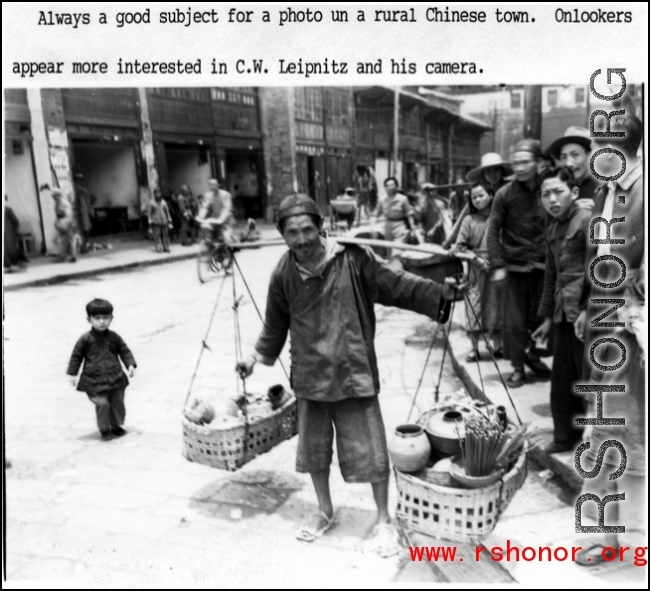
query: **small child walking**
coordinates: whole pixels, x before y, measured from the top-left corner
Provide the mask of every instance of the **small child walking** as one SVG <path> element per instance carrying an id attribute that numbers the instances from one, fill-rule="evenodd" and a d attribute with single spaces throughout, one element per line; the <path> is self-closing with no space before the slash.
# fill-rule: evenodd
<path id="1" fill-rule="evenodd" d="M 96 418 L 102 440 L 106 441 L 126 434 L 122 427 L 125 418 L 124 393 L 129 382 L 120 362 L 126 367 L 130 376 L 135 377 L 136 363 L 133 354 L 119 335 L 109 329 L 113 316 L 113 306 L 107 300 L 95 299 L 86 305 L 87 321 L 91 324 L 91 330 L 80 337 L 75 346 L 69 362 L 67 373 L 71 378 L 71 383 L 80 391 L 85 392 L 96 407 Z M 83 363 L 83 370 L 77 383 L 77 377 Z"/>
<path id="2" fill-rule="evenodd" d="M 467 330 L 472 341 L 473 348 L 467 358 L 468 363 L 480 361 L 479 342 L 481 330 L 490 331 L 493 344 L 492 349 L 494 357 L 498 359 L 503 358 L 502 335 L 502 320 L 501 299 L 499 295 L 500 284 L 489 281 L 489 264 L 487 258 L 487 226 L 493 195 L 492 189 L 486 184 L 477 182 L 472 185 L 470 190 L 469 213 L 463 220 L 457 239 L 450 251 L 451 254 L 469 250 L 475 254 L 476 258 L 468 263 L 469 292 L 467 298 L 469 304 L 466 309 L 467 323 Z"/>

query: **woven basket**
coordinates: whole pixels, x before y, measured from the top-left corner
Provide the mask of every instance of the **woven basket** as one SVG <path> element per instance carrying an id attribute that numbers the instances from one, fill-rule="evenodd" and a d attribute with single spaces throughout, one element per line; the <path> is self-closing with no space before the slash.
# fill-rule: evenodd
<path id="1" fill-rule="evenodd" d="M 222 429 L 192 423 L 183 416 L 183 440 L 184 444 L 183 455 L 188 460 L 224 470 L 234 471 L 258 455 L 271 449 L 283 441 L 292 437 L 297 433 L 297 402 L 294 397 L 290 402 L 270 415 L 247 425 L 240 425 Z"/>
<path id="2" fill-rule="evenodd" d="M 474 489 L 464 489 L 445 487 L 429 483 L 416 477 L 395 470 L 398 491 L 397 518 L 402 525 L 411 530 L 450 541 L 477 544 L 493 530 L 500 516 L 507 507 L 515 493 L 524 483 L 527 473 L 526 453 L 521 453 L 511 470 L 496 483 L 484 488 Z"/>

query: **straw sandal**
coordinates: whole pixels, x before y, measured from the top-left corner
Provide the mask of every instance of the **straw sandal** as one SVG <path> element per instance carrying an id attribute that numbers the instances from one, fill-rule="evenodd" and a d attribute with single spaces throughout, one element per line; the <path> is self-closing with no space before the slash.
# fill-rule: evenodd
<path id="1" fill-rule="evenodd" d="M 466 362 L 470 363 L 480 361 L 481 359 L 480 353 L 479 353 L 474 350 L 472 350 L 468 355 L 466 358 Z"/>
<path id="2" fill-rule="evenodd" d="M 507 386 L 511 388 L 517 388 L 523 386 L 526 382 L 525 372 L 519 370 L 515 370 L 508 378 L 506 381 Z M 518 377 L 517 374 L 521 374 Z"/>
<path id="3" fill-rule="evenodd" d="M 313 514 L 324 520 L 324 524 L 320 528 L 316 529 L 304 523 L 296 533 L 296 537 L 299 541 L 312 542 L 319 538 L 336 525 L 335 516 L 329 518 L 324 512 L 319 510 Z"/>
<path id="4" fill-rule="evenodd" d="M 576 563 L 581 566 L 596 566 L 605 562 L 602 552 L 606 546 L 604 543 L 596 541 L 581 549 L 577 554 L 575 560 Z"/>

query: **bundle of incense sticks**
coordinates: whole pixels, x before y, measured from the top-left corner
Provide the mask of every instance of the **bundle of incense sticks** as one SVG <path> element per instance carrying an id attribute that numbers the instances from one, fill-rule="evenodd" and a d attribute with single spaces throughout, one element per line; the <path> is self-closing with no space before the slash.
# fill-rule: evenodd
<path id="1" fill-rule="evenodd" d="M 507 470 L 512 461 L 516 460 L 526 441 L 530 441 L 534 433 L 529 429 L 530 423 L 523 424 L 506 433 L 499 424 L 480 414 L 467 417 L 465 425 L 465 440 L 461 448 L 466 476 L 485 476 L 497 469 Z"/>
<path id="2" fill-rule="evenodd" d="M 486 476 L 494 470 L 497 458 L 502 447 L 503 440 L 505 437 L 501 427 L 482 415 L 477 414 L 467 417 L 465 427 L 464 464 L 466 476 Z"/>

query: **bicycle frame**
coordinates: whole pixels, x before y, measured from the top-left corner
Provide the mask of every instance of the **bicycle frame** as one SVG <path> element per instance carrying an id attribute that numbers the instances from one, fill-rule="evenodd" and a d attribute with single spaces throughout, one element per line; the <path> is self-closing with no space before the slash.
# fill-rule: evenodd
<path id="1" fill-rule="evenodd" d="M 209 228 L 202 227 L 200 230 L 201 244 L 197 260 L 199 281 L 203 283 L 215 278 L 216 274 L 223 270 L 227 274 L 233 262 L 233 248 L 225 242 L 224 237 L 223 229 L 221 225 L 212 224 Z"/>

